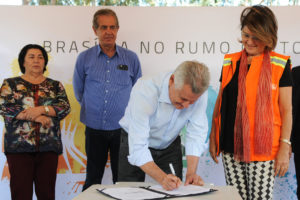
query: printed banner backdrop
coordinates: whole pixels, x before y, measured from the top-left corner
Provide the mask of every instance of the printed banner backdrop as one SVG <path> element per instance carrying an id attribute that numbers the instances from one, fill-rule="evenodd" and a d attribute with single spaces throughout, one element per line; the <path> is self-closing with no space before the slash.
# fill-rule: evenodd
<path id="1" fill-rule="evenodd" d="M 81 192 L 85 177 L 86 163 L 86 157 L 84 147 L 84 125 L 79 122 L 79 115 L 80 107 L 73 94 L 72 81 L 74 66 L 78 53 L 99 43 L 92 30 L 92 17 L 95 11 L 102 7 L 94 7 L 24 6 L 0 6 L 0 80 L 1 84 L 4 78 L 20 75 L 17 59 L 20 48 L 29 43 L 37 43 L 46 47 L 50 58 L 46 75 L 63 83 L 67 91 L 72 108 L 72 112 L 62 123 L 62 136 L 64 147 L 64 153 L 60 156 L 57 174 L 56 191 L 56 199 L 71 199 Z M 136 52 L 140 59 L 144 76 L 151 76 L 163 71 L 167 71 L 175 69 L 177 65 L 186 60 L 197 60 L 206 64 L 210 69 L 212 79 L 209 91 L 209 100 L 207 114 L 211 119 L 212 112 L 219 85 L 220 72 L 224 54 L 241 50 L 242 46 L 238 41 L 240 37 L 239 17 L 243 7 L 220 8 L 204 7 L 166 7 L 162 8 L 130 7 L 110 7 L 115 10 L 119 18 L 120 26 L 117 43 Z M 300 65 L 300 40 L 299 36 L 300 28 L 298 20 L 300 16 L 300 7 L 271 7 L 277 16 L 279 27 L 279 38 L 276 51 L 291 56 L 293 66 Z M 218 165 L 214 163 L 207 152 L 202 155 L 199 163 L 198 172 L 203 178 L 205 182 L 217 185 L 225 185 L 224 173 L 221 159 Z M 296 199 L 295 191 L 296 185 L 294 163 L 291 159 L 289 172 L 282 178 L 276 178 L 274 193 L 274 199 Z M 9 176 L 5 155 L 0 152 L 0 187 L 1 199 L 10 199 Z M 111 184 L 110 165 L 108 161 L 103 184 Z M 0 122 L 1 142 L 3 150 L 3 139 L 4 127 L 2 116 Z"/>

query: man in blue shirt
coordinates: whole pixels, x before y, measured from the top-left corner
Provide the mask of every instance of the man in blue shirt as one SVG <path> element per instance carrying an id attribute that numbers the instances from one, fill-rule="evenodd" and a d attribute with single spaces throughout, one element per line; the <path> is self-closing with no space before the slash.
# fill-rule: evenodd
<path id="1" fill-rule="evenodd" d="M 119 121 L 122 128 L 120 152 L 118 181 L 144 181 L 145 177 L 145 173 L 149 175 L 167 190 L 171 190 L 176 188 L 181 184 L 182 174 L 182 161 L 181 142 L 179 134 L 186 125 L 186 137 L 185 146 L 187 161 L 187 171 L 185 184 L 192 184 L 203 185 L 203 180 L 196 173 L 199 157 L 209 145 L 205 141 L 207 137 L 208 127 L 208 121 L 206 115 L 206 111 L 208 95 L 207 90 L 209 84 L 210 76 L 208 68 L 203 64 L 193 61 L 186 61 L 179 65 L 174 73 L 169 73 L 154 77 L 150 79 L 139 79 L 135 86 L 133 87 L 128 105 L 126 109 L 124 117 Z M 172 169 L 174 165 L 175 174 Z"/>
<path id="2" fill-rule="evenodd" d="M 108 150 L 110 153 L 111 166 L 114 184 L 117 180 L 118 164 L 120 137 L 120 126 L 118 123 L 123 115 L 128 102 L 131 90 L 137 79 L 141 77 L 141 69 L 139 59 L 135 53 L 116 45 L 116 39 L 119 28 L 118 19 L 114 11 L 107 9 L 100 9 L 94 14 L 93 23 L 93 29 L 95 34 L 99 40 L 99 45 L 91 48 L 81 53 L 77 59 L 73 79 L 73 84 L 75 96 L 81 106 L 80 121 L 86 125 L 85 136 L 86 134 L 86 149 L 87 159 L 86 178 L 83 190 L 94 184 L 100 184 L 102 180 L 103 175 L 108 156 Z"/>

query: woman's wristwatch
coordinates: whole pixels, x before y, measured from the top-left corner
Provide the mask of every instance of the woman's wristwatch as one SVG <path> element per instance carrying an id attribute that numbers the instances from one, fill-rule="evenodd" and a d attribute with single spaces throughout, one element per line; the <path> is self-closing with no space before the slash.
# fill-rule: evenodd
<path id="1" fill-rule="evenodd" d="M 50 111 L 48 106 L 44 106 L 46 116 L 47 115 L 49 114 L 49 110 Z"/>

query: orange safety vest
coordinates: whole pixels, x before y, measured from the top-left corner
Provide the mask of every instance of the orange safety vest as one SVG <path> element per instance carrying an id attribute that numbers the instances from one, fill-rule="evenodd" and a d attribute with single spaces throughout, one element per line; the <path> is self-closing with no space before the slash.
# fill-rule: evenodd
<path id="1" fill-rule="evenodd" d="M 261 71 L 263 58 L 263 54 L 252 58 L 251 66 L 247 74 L 246 79 L 246 102 L 249 116 L 250 126 L 250 145 L 251 149 L 250 156 L 250 161 L 261 161 L 274 160 L 278 151 L 281 132 L 281 119 L 278 100 L 279 96 L 279 82 L 289 57 L 279 54 L 275 52 L 270 52 L 272 71 L 272 97 L 274 120 L 274 129 L 272 150 L 271 155 L 258 155 L 254 153 L 254 136 L 255 108 L 257 91 L 260 71 Z M 218 154 L 220 153 L 219 144 L 219 140 L 221 120 L 221 116 L 220 111 L 222 100 L 222 93 L 227 84 L 230 82 L 235 72 L 236 68 L 237 61 L 239 61 L 241 56 L 241 52 L 230 54 L 225 55 L 223 64 L 221 90 L 219 107 L 218 112 L 214 120 L 216 131 L 216 141 Z"/>

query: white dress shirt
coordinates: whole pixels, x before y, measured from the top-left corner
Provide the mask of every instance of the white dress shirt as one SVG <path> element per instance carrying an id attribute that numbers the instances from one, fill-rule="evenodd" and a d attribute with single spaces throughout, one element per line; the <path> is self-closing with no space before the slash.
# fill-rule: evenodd
<path id="1" fill-rule="evenodd" d="M 130 97 L 130 99 L 123 118 L 119 122 L 122 128 L 128 133 L 129 153 L 128 160 L 132 165 L 141 166 L 153 160 L 148 146 L 155 149 L 165 149 L 175 140 L 182 130 L 186 125 L 186 139 L 185 143 L 186 155 L 190 155 L 199 156 L 207 149 L 208 145 L 205 141 L 208 133 L 208 122 L 206 114 L 206 110 L 208 97 L 208 92 L 203 93 L 195 103 L 184 109 L 176 109 L 171 102 L 169 96 L 169 80 L 172 73 L 167 73 L 148 79 L 139 79 L 133 88 Z"/>

